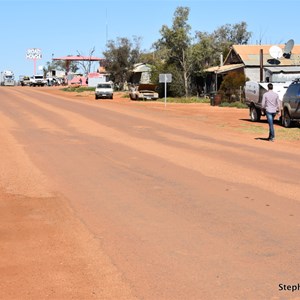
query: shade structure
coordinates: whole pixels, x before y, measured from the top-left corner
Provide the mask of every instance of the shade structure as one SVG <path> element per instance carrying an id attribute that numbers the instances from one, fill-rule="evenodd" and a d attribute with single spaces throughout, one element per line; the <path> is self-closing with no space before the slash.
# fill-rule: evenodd
<path id="1" fill-rule="evenodd" d="M 91 56 L 87 56 L 77 55 L 76 56 L 68 55 L 69 56 L 65 56 L 54 58 L 51 59 L 54 60 L 62 60 L 66 61 L 66 67 L 67 73 L 69 72 L 70 62 L 73 61 L 99 61 L 99 62 L 104 60 L 104 58 L 95 57 Z"/>

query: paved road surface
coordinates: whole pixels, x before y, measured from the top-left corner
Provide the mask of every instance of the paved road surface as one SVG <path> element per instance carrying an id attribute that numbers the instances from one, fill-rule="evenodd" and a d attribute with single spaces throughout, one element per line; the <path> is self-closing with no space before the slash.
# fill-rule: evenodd
<path id="1" fill-rule="evenodd" d="M 299 262 L 300 257 L 299 226 L 300 209 L 299 200 L 299 142 L 277 141 L 273 143 L 256 140 L 255 134 L 235 129 L 226 118 L 234 118 L 237 126 L 249 117 L 246 110 L 223 109 L 206 105 L 168 105 L 165 110 L 163 103 L 152 104 L 119 99 L 94 101 L 86 97 L 72 97 L 51 93 L 49 88 L 0 87 L 1 148 L 0 153 L 0 276 L 0 299 L 212 299 L 300 299 L 300 291 L 279 291 L 279 284 L 293 285 L 300 283 Z"/>

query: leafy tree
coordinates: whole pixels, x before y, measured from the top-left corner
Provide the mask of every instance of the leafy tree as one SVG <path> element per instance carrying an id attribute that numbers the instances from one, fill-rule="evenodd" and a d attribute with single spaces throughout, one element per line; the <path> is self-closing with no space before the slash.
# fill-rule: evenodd
<path id="1" fill-rule="evenodd" d="M 117 37 L 116 41 L 110 40 L 107 44 L 107 50 L 103 53 L 106 60 L 105 65 L 106 69 L 111 75 L 111 80 L 123 86 L 124 82 L 128 80 L 134 65 L 139 62 L 141 50 L 140 49 L 140 44 L 141 38 L 135 36 L 133 43 L 127 38 L 123 37 Z"/>
<path id="2" fill-rule="evenodd" d="M 220 54 L 223 54 L 224 49 L 220 47 L 215 39 L 215 35 L 214 34 L 210 34 L 206 32 L 197 32 L 196 35 L 197 42 L 194 45 L 194 66 L 198 68 L 200 72 L 201 71 L 211 66 L 219 65 L 220 63 Z"/>
<path id="3" fill-rule="evenodd" d="M 204 60 L 206 66 L 219 65 L 219 59 L 221 52 L 225 58 L 233 44 L 247 44 L 252 34 L 247 31 L 247 24 L 244 22 L 232 24 L 227 24 L 222 26 L 218 28 L 212 33 L 210 34 L 206 32 L 196 32 L 196 37 L 198 41 L 199 47 L 202 51 L 202 56 Z"/>
<path id="4" fill-rule="evenodd" d="M 246 22 L 240 22 L 242 23 L 238 23 L 231 25 L 232 24 L 227 24 L 220 27 L 216 30 L 215 30 L 213 34 L 216 45 L 223 53 L 225 56 L 229 51 L 231 46 L 235 44 L 247 44 L 251 36 L 251 33 L 247 31 L 247 26 Z"/>
<path id="5" fill-rule="evenodd" d="M 187 23 L 190 11 L 188 7 L 178 7 L 174 14 L 173 23 L 171 28 L 165 25 L 163 25 L 160 31 L 161 37 L 153 46 L 158 50 L 164 51 L 167 57 L 165 57 L 167 65 L 172 65 L 178 69 L 181 73 L 185 95 L 187 96 L 189 92 L 189 84 L 191 73 L 192 66 L 192 62 L 191 47 L 192 39 L 190 35 L 191 26 Z"/>
<path id="6" fill-rule="evenodd" d="M 151 65 L 156 65 L 156 64 L 158 61 L 157 53 L 155 52 L 143 52 L 145 53 L 140 53 L 140 62 Z"/>

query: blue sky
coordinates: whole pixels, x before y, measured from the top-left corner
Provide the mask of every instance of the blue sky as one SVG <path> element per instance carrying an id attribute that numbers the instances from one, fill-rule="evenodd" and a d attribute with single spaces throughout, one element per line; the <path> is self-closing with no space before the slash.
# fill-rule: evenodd
<path id="1" fill-rule="evenodd" d="M 150 50 L 152 44 L 160 38 L 160 30 L 163 25 L 171 26 L 175 10 L 180 6 L 186 6 L 190 8 L 189 23 L 192 28 L 191 33 L 198 31 L 205 31 L 210 33 L 222 25 L 239 23 L 245 21 L 248 25 L 248 31 L 252 32 L 251 44 L 255 44 L 260 40 L 265 44 L 283 44 L 290 39 L 294 39 L 295 44 L 300 44 L 300 32 L 298 24 L 300 5 L 300 0 L 229 0 L 189 0 L 185 1 L 169 0 L 67 0 L 0 0 L 0 20 L 1 36 L 0 59 L 0 71 L 8 69 L 13 70 L 16 76 L 25 74 L 32 75 L 34 70 L 33 61 L 26 59 L 26 52 L 28 48 L 41 48 L 43 58 L 37 62 L 37 67 L 45 65 L 47 61 L 51 61 L 52 54 L 56 57 L 72 54 L 77 55 L 79 51 L 82 55 L 88 55 L 91 49 L 95 47 L 95 56 L 103 57 L 102 53 L 105 49 L 106 40 L 114 40 L 118 37 L 127 37 L 131 39 L 135 36 L 142 37 L 142 49 Z"/>

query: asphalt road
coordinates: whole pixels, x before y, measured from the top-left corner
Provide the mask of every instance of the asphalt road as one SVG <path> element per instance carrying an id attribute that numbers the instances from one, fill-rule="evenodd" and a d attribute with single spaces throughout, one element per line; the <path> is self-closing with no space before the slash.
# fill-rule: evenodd
<path id="1" fill-rule="evenodd" d="M 152 299 L 300 299 L 300 291 L 282 290 L 283 285 L 296 285 L 300 283 L 300 243 L 299 239 L 300 227 L 299 183 L 300 165 L 299 141 L 277 141 L 273 143 L 257 140 L 254 133 L 237 130 L 248 117 L 248 111 L 197 105 L 156 104 L 141 102 L 124 101 L 116 96 L 114 100 L 94 100 L 90 97 L 67 96 L 60 92 L 51 93 L 51 88 L 0 87 L 0 136 L 1 140 L 0 161 L 0 299 Z"/>

